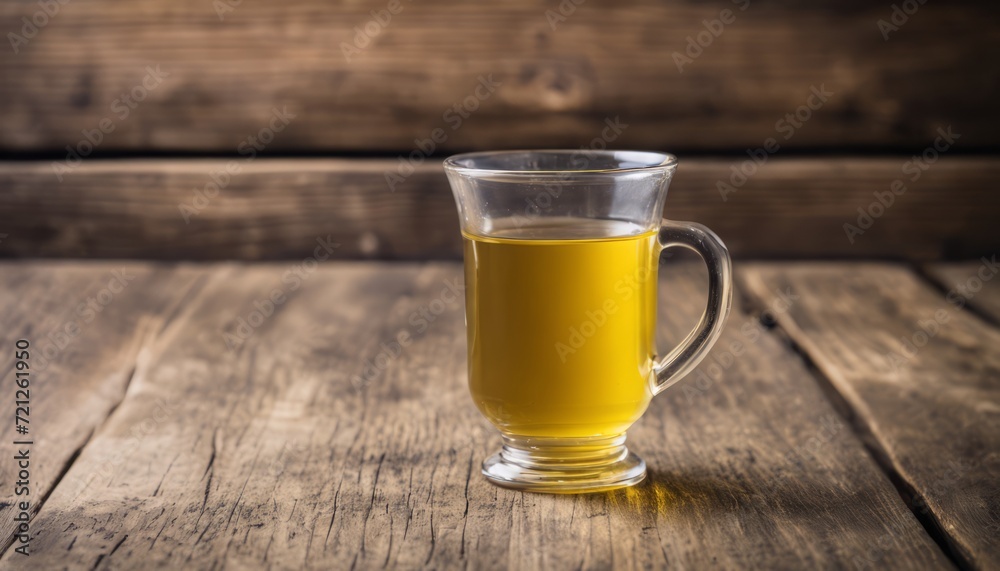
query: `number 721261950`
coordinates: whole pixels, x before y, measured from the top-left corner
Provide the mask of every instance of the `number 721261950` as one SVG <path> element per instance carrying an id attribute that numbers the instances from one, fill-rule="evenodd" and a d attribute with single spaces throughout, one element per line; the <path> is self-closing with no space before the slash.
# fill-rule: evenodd
<path id="1" fill-rule="evenodd" d="M 15 397 L 15 430 L 20 436 L 29 434 L 30 394 L 31 373 L 29 363 L 29 341 L 20 338 L 15 344 L 15 383 L 17 387 Z"/>

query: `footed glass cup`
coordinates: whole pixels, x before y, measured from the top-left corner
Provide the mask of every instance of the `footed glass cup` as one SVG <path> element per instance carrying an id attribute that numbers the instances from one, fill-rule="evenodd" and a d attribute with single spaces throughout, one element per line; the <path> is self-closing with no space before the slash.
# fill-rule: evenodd
<path id="1" fill-rule="evenodd" d="M 718 338 L 731 306 L 731 262 L 726 248 L 714 233 L 700 224 L 662 219 L 667 190 L 678 163 L 673 155 L 652 152 L 555 150 L 470 153 L 449 157 L 444 164 L 456 200 L 464 241 L 469 386 L 475 405 L 502 434 L 503 448 L 483 462 L 482 473 L 494 484 L 528 491 L 566 493 L 601 491 L 636 484 L 646 476 L 646 463 L 625 447 L 626 431 L 645 411 L 652 397 L 678 381 L 695 367 Z M 658 297 L 658 260 L 663 249 L 684 247 L 698 253 L 709 268 L 708 306 L 696 328 L 674 350 L 659 358 L 655 338 Z"/>

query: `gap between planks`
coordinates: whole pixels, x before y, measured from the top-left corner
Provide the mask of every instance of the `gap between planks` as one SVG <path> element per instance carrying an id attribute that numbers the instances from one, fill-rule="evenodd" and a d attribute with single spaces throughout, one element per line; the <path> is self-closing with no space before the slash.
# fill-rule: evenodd
<path id="1" fill-rule="evenodd" d="M 778 537 L 793 540 L 788 545 L 776 545 L 768 549 L 768 554 L 759 554 L 774 561 L 816 561 L 815 557 L 820 557 L 822 561 L 824 556 L 840 557 L 840 561 L 846 563 L 856 549 L 870 544 L 870 535 L 860 530 L 886 531 L 888 525 L 890 531 L 905 527 L 910 549 L 893 549 L 900 558 L 894 562 L 899 565 L 901 560 L 919 563 L 922 560 L 928 563 L 937 563 L 937 567 L 945 567 L 948 562 L 917 522 L 909 517 L 909 511 L 899 505 L 895 490 L 890 489 L 890 484 L 882 478 L 882 471 L 869 463 L 867 452 L 864 452 L 853 442 L 854 436 L 848 431 L 844 433 L 852 442 L 835 444 L 836 447 L 830 457 L 842 460 L 825 467 L 833 469 L 836 478 L 854 493 L 866 493 L 862 499 L 878 500 L 877 503 L 863 503 L 868 509 L 856 510 L 853 502 L 846 501 L 853 496 L 839 495 L 840 501 L 825 504 L 821 494 L 818 500 L 814 495 L 817 490 L 807 486 L 804 489 L 798 480 L 786 487 L 791 503 L 784 506 L 793 510 L 788 514 L 785 510 L 769 511 L 758 517 L 757 511 L 770 505 L 765 499 L 776 484 L 780 490 L 781 482 L 759 482 L 761 485 L 755 486 L 745 482 L 740 474 L 733 472 L 732 462 L 739 464 L 739 460 L 717 462 L 715 453 L 724 454 L 723 450 L 708 448 L 710 460 L 686 454 L 682 450 L 678 456 L 668 454 L 665 448 L 658 448 L 650 443 L 647 452 L 650 458 L 658 458 L 658 462 L 665 467 L 670 465 L 669 461 L 687 458 L 690 461 L 687 471 L 683 470 L 671 479 L 665 470 L 654 471 L 651 481 L 658 480 L 660 485 L 635 490 L 635 495 L 620 494 L 617 501 L 614 496 L 596 499 L 574 499 L 574 508 L 588 505 L 592 516 L 608 517 L 611 508 L 627 508 L 630 496 L 633 500 L 645 499 L 653 502 L 666 499 L 657 495 L 664 486 L 672 483 L 679 486 L 683 495 L 679 500 L 678 517 L 674 521 L 686 529 L 670 535 L 668 546 L 663 546 L 663 539 L 652 539 L 643 535 L 645 539 L 638 538 L 640 524 L 650 524 L 649 527 L 642 527 L 641 534 L 655 529 L 657 538 L 662 529 L 656 526 L 663 523 L 654 512 L 648 521 L 644 518 L 607 520 L 608 530 L 607 542 L 604 542 L 603 532 L 594 537 L 599 547 L 594 548 L 599 557 L 611 557 L 613 561 L 619 562 L 619 557 L 624 555 L 627 559 L 631 555 L 647 561 L 655 554 L 658 561 L 659 553 L 672 552 L 682 559 L 687 558 L 707 562 L 708 555 L 689 553 L 691 543 L 682 541 L 687 537 L 694 538 L 691 532 L 699 530 L 690 526 L 707 522 L 696 514 L 702 508 L 716 509 L 732 515 L 726 518 L 713 518 L 712 515 L 719 515 L 709 511 L 708 518 L 713 520 L 710 526 L 701 530 L 728 529 L 738 535 L 741 529 L 754 530 L 754 535 L 760 539 L 769 538 L 775 542 Z M 405 509 L 402 490 L 392 492 L 395 481 L 397 484 L 407 481 L 405 473 L 395 473 L 382 467 L 383 457 L 373 455 L 370 458 L 361 453 L 361 457 L 351 460 L 347 459 L 340 470 L 342 479 L 344 477 L 344 467 L 358 467 L 358 484 L 353 483 L 353 478 L 344 487 L 355 488 L 346 501 L 345 494 L 340 494 L 339 484 L 335 495 L 331 486 L 323 497 L 329 501 L 331 495 L 335 506 L 339 495 L 341 511 L 351 512 L 352 497 L 357 509 L 354 520 L 341 521 L 340 512 L 336 512 L 336 520 L 342 524 L 338 530 L 339 539 L 332 539 L 334 542 L 341 542 L 339 552 L 324 556 L 328 559 L 343 554 L 347 562 L 351 555 L 362 559 L 357 559 L 358 564 L 366 561 L 365 551 L 374 554 L 384 548 L 387 549 L 391 561 L 394 556 L 397 564 L 404 560 L 401 557 L 408 557 L 408 561 L 418 563 L 414 556 L 419 555 L 419 561 L 455 561 L 455 554 L 461 553 L 463 548 L 466 556 L 483 550 L 489 551 L 491 545 L 498 553 L 508 553 L 503 547 L 503 534 L 498 534 L 498 527 L 512 529 L 507 540 L 529 544 L 525 546 L 530 556 L 522 553 L 522 564 L 529 563 L 524 557 L 532 557 L 531 562 L 540 567 L 545 560 L 550 564 L 552 559 L 567 561 L 576 561 L 576 553 L 566 553 L 548 547 L 552 536 L 566 536 L 567 534 L 553 530 L 544 537 L 531 533 L 534 531 L 546 532 L 548 527 L 538 527 L 545 522 L 559 522 L 561 518 L 552 517 L 550 512 L 558 506 L 545 498 L 541 499 L 530 498 L 530 496 L 507 494 L 511 501 L 528 511 L 517 520 L 520 525 L 507 525 L 507 519 L 484 507 L 487 505 L 495 505 L 497 489 L 490 487 L 479 479 L 469 480 L 468 466 L 462 461 L 459 466 L 458 457 L 448 454 L 448 447 L 454 450 L 464 448 L 465 444 L 444 442 L 439 446 L 437 444 L 416 451 L 434 455 L 423 466 L 428 469 L 432 461 L 431 478 L 425 482 L 429 489 L 426 500 L 419 507 L 421 515 L 413 521 L 426 521 L 426 518 L 431 517 L 430 527 L 425 526 L 422 539 L 427 540 L 426 533 L 429 532 L 432 550 L 429 555 L 420 548 L 426 544 L 417 536 L 409 540 L 410 546 L 405 552 L 397 550 L 393 553 L 394 548 L 386 548 L 384 541 L 378 539 L 380 532 L 388 531 L 390 537 L 399 538 L 392 532 L 393 516 L 402 513 L 405 516 L 413 514 L 409 504 L 409 491 L 406 492 Z M 305 314 L 311 318 L 317 301 L 327 299 L 332 294 L 343 295 L 345 292 L 364 293 L 374 295 L 374 300 L 367 306 L 350 311 L 344 316 L 344 320 L 330 322 L 331 336 L 336 334 L 338 328 L 352 324 L 367 324 L 367 329 L 355 332 L 355 337 L 372 339 L 372 345 L 386 331 L 394 329 L 394 325 L 405 321 L 405 314 L 412 305 L 407 301 L 388 313 L 397 317 L 374 323 L 365 316 L 377 307 L 383 307 L 385 299 L 408 295 L 416 288 L 413 302 L 418 302 L 429 294 L 438 280 L 432 278 L 454 274 L 455 268 L 446 268 L 447 272 L 415 274 L 410 270 L 403 272 L 391 268 L 389 264 L 379 271 L 384 275 L 372 275 L 354 270 L 355 283 L 349 290 L 329 290 L 321 282 L 309 289 L 311 297 L 304 298 L 302 302 L 288 307 L 285 311 L 296 311 L 283 326 L 260 332 L 266 337 L 256 338 L 255 343 L 268 343 L 268 340 L 286 337 L 297 319 L 302 319 Z M 291 543 L 279 550 L 271 549 L 271 557 L 294 555 L 300 562 L 302 541 L 299 531 L 309 531 L 309 544 L 306 545 L 306 558 L 309 559 L 308 545 L 311 544 L 314 530 L 308 528 L 315 525 L 313 515 L 326 515 L 326 510 L 313 506 L 292 524 L 292 513 L 302 513 L 303 505 L 300 502 L 291 506 L 292 512 L 285 516 L 288 506 L 284 503 L 280 511 L 276 504 L 273 511 L 257 512 L 256 519 L 280 518 L 287 523 L 277 525 L 275 529 L 271 530 L 273 539 L 276 533 L 280 538 L 283 531 L 294 531 L 293 535 L 300 535 L 300 543 Z M 457 314 L 451 314 L 448 322 L 442 322 L 447 327 L 435 329 L 434 337 L 439 343 L 446 343 L 445 353 L 436 350 L 422 353 L 418 352 L 411 355 L 423 354 L 423 366 L 417 366 L 415 370 L 422 370 L 435 376 L 442 376 L 453 381 L 447 387 L 452 395 L 460 395 L 464 399 L 465 389 L 456 383 L 457 369 L 441 375 L 437 371 L 431 371 L 426 364 L 443 358 L 459 356 L 459 351 L 465 352 L 457 334 L 462 330 Z M 136 551 L 136 541 L 152 540 L 154 544 L 164 529 L 155 518 L 160 516 L 148 516 L 144 521 L 118 521 L 119 531 L 130 536 L 114 557 L 134 558 L 147 556 Z M 213 502 L 217 505 L 207 513 L 223 522 L 231 521 L 234 511 L 237 516 L 235 521 L 242 523 L 242 527 L 234 525 L 241 532 L 245 529 L 248 534 L 257 529 L 259 524 L 240 522 L 240 516 L 250 517 L 250 507 L 256 509 L 269 504 L 270 497 L 260 501 L 255 507 L 252 501 L 249 506 L 241 506 L 238 498 L 235 506 L 226 501 Z M 658 436 L 666 429 L 666 417 L 672 413 L 681 413 L 670 422 L 680 422 L 689 417 L 705 415 L 691 413 L 688 416 L 683 411 L 690 408 L 675 402 L 661 400 L 659 407 L 662 414 L 653 416 L 650 420 L 660 419 L 660 424 L 648 422 L 637 431 L 637 435 L 645 433 L 647 442 L 653 443 L 652 436 Z M 73 553 L 82 561 L 86 558 L 89 564 L 94 560 L 90 557 L 104 556 L 100 561 L 106 566 L 110 560 L 110 550 L 114 547 L 113 539 L 122 540 L 122 535 L 109 538 L 106 530 L 102 524 L 99 532 L 88 535 L 90 545 L 85 545 L 86 555 L 79 555 L 79 543 Z M 229 459 L 229 480 L 236 483 L 222 490 L 213 490 L 213 493 L 219 491 L 224 499 L 229 494 L 229 501 L 238 493 L 241 499 L 250 475 L 240 466 L 239 449 L 232 450 Z M 803 523 L 806 525 L 799 531 L 797 517 L 811 513 L 811 507 L 827 507 L 838 522 L 840 517 L 846 518 L 844 521 L 853 522 L 856 525 L 839 528 L 844 535 L 840 537 L 828 537 L 827 534 L 836 527 L 830 521 L 819 521 L 809 519 Z M 207 568 L 209 557 L 212 557 L 212 563 L 218 563 L 219 552 L 224 544 L 228 555 L 229 545 L 223 535 L 209 536 L 209 543 L 198 555 Z M 779 345 L 769 336 L 761 336 L 762 346 L 767 350 L 754 359 L 765 357 L 772 347 L 781 352 L 772 355 L 779 358 L 781 363 L 786 363 L 799 371 L 799 359 L 786 354 L 784 347 Z M 55 524 L 59 519 L 57 513 L 71 504 L 64 493 L 53 497 L 46 509 L 46 518 L 52 530 L 60 529 Z M 727 395 L 719 395 L 719 402 L 705 408 L 706 421 L 710 427 L 713 419 L 720 420 L 716 415 L 727 412 L 737 394 L 729 392 Z M 762 421 L 759 425 L 753 425 L 752 428 L 764 431 L 763 434 L 775 434 L 776 437 L 768 442 L 781 448 L 772 450 L 783 451 L 786 444 L 793 447 L 794 443 L 782 434 L 770 432 L 772 421 Z M 825 398 L 817 395 L 811 383 L 801 383 L 807 395 L 813 395 L 805 400 L 815 410 L 829 409 Z M 385 441 L 382 440 L 387 433 L 381 430 L 365 434 L 360 450 L 363 451 L 374 443 L 384 447 Z M 392 391 L 399 390 L 389 383 L 397 383 L 398 380 L 386 379 L 380 386 L 382 392 L 366 392 L 374 398 L 391 397 Z M 273 477 L 277 481 L 277 474 L 254 482 L 258 494 L 262 491 L 274 495 L 274 489 L 270 480 Z M 205 305 L 206 297 L 215 302 L 230 298 L 233 292 L 221 290 L 199 298 L 199 305 Z M 109 421 L 104 433 L 113 437 L 115 425 L 122 429 L 119 433 L 124 434 L 125 424 L 119 414 Z M 785 463 L 775 464 L 778 457 L 776 454 L 770 456 L 765 473 L 779 476 Z M 688 297 L 704 290 L 681 278 L 676 283 Z M 85 471 L 88 462 L 97 463 L 90 448 L 75 465 L 74 471 Z M 671 312 L 665 323 L 671 325 L 662 329 L 680 332 L 683 319 Z M 742 558 L 747 554 L 742 550 L 726 551 L 725 544 L 717 546 L 719 557 Z M 97 492 L 96 499 L 115 500 L 116 504 L 119 498 L 117 493 L 104 491 L 102 487 L 95 487 L 88 493 Z M 354 350 L 335 354 L 336 359 L 317 368 L 322 369 L 339 361 L 357 359 Z M 318 460 L 318 464 L 311 461 L 311 454 L 295 462 L 302 463 L 303 469 L 313 469 L 329 462 Z M 470 537 L 458 544 L 458 530 L 462 528 L 462 519 L 468 518 Z M 472 500 L 469 505 L 473 506 L 473 511 L 466 513 L 460 497 L 467 485 Z M 214 461 L 212 470 L 217 472 L 216 481 L 225 481 L 227 478 L 219 476 L 220 458 L 209 458 L 208 450 L 203 450 L 210 465 Z M 779 522 L 790 536 L 772 532 L 769 529 L 771 526 L 761 526 L 765 522 Z M 429 397 L 423 393 L 402 396 L 416 404 L 428 402 Z M 825 477 L 807 473 L 802 478 L 806 485 L 824 482 Z M 437 416 L 427 417 L 422 422 L 429 431 L 437 431 Z M 388 284 L 381 293 L 370 291 L 374 278 L 379 278 L 379 282 Z M 679 313 L 694 320 L 694 311 L 702 309 L 693 305 L 682 309 Z M 478 440 L 468 445 L 475 447 L 469 451 L 474 453 L 486 452 L 482 441 Z M 200 463 L 193 468 L 191 483 L 207 469 Z M 768 379 L 769 375 L 757 375 L 753 382 L 760 387 L 773 380 Z M 384 502 L 387 510 L 396 505 L 392 513 L 386 512 L 384 517 L 370 518 L 369 514 L 380 513 Z M 202 493 L 191 494 L 191 504 L 203 505 Z M 255 287 L 243 286 L 244 297 L 249 298 L 257 293 Z M 140 367 L 136 381 L 140 388 L 146 387 L 142 368 Z M 787 389 L 793 386 L 792 376 L 783 375 L 781 382 Z M 803 423 L 804 414 L 792 415 L 799 428 L 809 425 Z M 714 477 L 704 481 L 705 470 L 723 470 Z M 128 506 L 116 510 L 109 517 L 119 513 L 124 518 L 131 512 Z M 422 425 L 408 420 L 397 423 L 396 426 L 419 427 Z M 252 443 L 243 446 L 243 455 L 249 457 L 253 455 Z M 343 283 L 343 276 L 327 276 L 328 283 Z M 326 313 L 318 317 L 336 317 L 342 313 L 328 308 Z M 364 417 L 355 420 L 359 430 L 369 424 Z M 240 555 L 259 555 L 260 549 L 243 550 Z M 736 516 L 740 514 L 748 516 L 746 529 Z M 353 528 L 353 534 L 339 537 L 342 529 Z M 351 543 L 361 546 L 361 552 L 350 553 Z M 405 280 L 386 280 L 384 273 L 394 275 Z M 357 441 L 357 435 L 344 454 L 350 454 Z M 338 446 L 341 448 L 348 445 L 349 432 Z M 844 469 L 848 466 L 863 469 L 861 474 Z M 755 367 L 746 361 L 742 364 L 748 373 Z M 471 420 L 473 413 L 465 408 L 461 414 Z M 625 547 L 613 548 L 612 545 L 625 539 Z M 327 394 L 324 399 L 340 399 L 339 394 Z M 635 547 L 659 548 L 654 550 L 633 551 Z M 339 434 L 338 424 L 327 424 L 333 427 L 331 432 Z M 189 528 L 184 534 L 188 533 L 193 537 L 199 530 Z M 618 532 L 628 534 L 616 542 L 611 541 L 618 536 Z M 191 339 L 187 350 L 199 346 Z M 131 399 L 123 409 L 135 408 Z M 224 290 L 241 287 L 237 283 L 227 286 Z M 148 491 L 152 491 L 155 479 L 149 482 Z M 580 527 L 585 536 L 593 531 Z M 748 313 L 743 309 L 736 313 L 741 317 Z M 136 460 L 136 466 L 142 468 L 142 458 Z M 357 529 L 369 529 L 358 537 Z M 691 485 L 686 493 L 683 492 L 685 482 Z M 491 543 L 491 537 L 500 537 L 496 544 Z M 275 539 L 277 547 L 281 540 L 287 543 L 289 539 Z M 784 554 L 769 555 L 784 548 Z M 200 358 L 211 358 L 211 350 Z M 300 388 L 309 388 L 312 384 L 296 385 Z M 285 432 L 286 437 L 294 437 L 296 433 Z M 289 464 L 287 468 L 290 472 L 297 464 Z M 489 503 L 482 502 L 484 495 L 488 495 Z M 405 456 L 415 463 L 418 457 Z M 578 537 L 579 534 L 569 534 L 564 538 Z M 613 523 L 617 531 L 612 535 L 611 527 Z M 489 543 L 489 546 L 480 547 L 479 542 Z M 854 483 L 860 480 L 865 486 L 857 486 Z M 201 327 L 215 322 L 206 320 Z M 409 409 L 400 409 L 400 412 L 412 413 Z M 267 536 L 262 534 L 259 539 L 267 541 Z M 250 421 L 240 421 L 235 428 Z M 317 539 L 322 538 L 322 528 L 316 533 L 320 534 Z M 294 489 L 294 486 L 283 489 L 286 492 Z M 273 446 L 272 452 L 277 452 L 278 445 Z M 835 492 L 843 491 L 842 488 L 834 487 Z M 870 495 L 871 491 L 879 492 L 874 497 Z M 458 361 L 452 361 L 452 365 L 461 365 Z M 805 371 L 795 373 L 804 377 Z M 412 488 L 412 474 L 408 489 Z M 430 343 L 425 348 L 438 346 Z M 389 468 L 389 457 L 384 458 Z M 323 332 L 312 332 L 311 335 L 318 335 Z M 434 479 L 435 472 L 442 477 Z M 375 509 L 372 510 L 372 502 L 375 499 Z M 295 506 L 299 506 L 300 512 L 295 512 Z M 571 516 L 564 510 L 562 516 Z M 896 528 L 891 522 L 904 527 Z M 705 444 L 712 440 L 706 436 Z M 401 521 L 398 517 L 394 520 L 398 524 Z M 166 459 L 162 462 L 163 467 L 167 464 Z M 72 521 L 72 517 L 61 521 Z M 265 561 L 269 561 L 265 550 Z M 163 339 L 157 349 L 163 346 Z M 767 398 L 761 404 L 768 404 Z M 446 532 L 453 532 L 450 538 Z M 295 388 L 290 385 L 283 389 Z M 165 361 L 172 356 L 164 356 Z M 412 443 L 404 443 L 408 448 Z M 149 451 L 149 456 L 157 453 Z M 478 502 L 474 494 L 479 494 Z M 336 466 L 330 466 L 336 472 Z M 99 509 L 100 515 L 106 515 Z M 372 390 L 379 390 L 374 385 Z M 713 487 L 713 482 L 720 485 Z M 252 373 L 254 366 L 249 367 Z M 253 473 L 253 467 L 250 468 L 250 473 Z M 421 279 L 421 275 L 429 279 Z M 436 434 L 436 432 L 428 432 L 428 434 Z M 447 501 L 450 497 L 454 502 Z M 740 434 L 747 434 L 744 430 Z M 171 344 L 177 341 L 176 337 Z M 69 484 L 68 480 L 63 487 Z"/>
<path id="2" fill-rule="evenodd" d="M 932 266 L 916 263 L 913 267 L 915 273 L 943 296 L 947 296 L 954 291 L 954 285 L 948 283 L 948 273 L 940 264 Z M 980 297 L 988 295 L 984 284 L 982 293 L 973 298 L 968 299 L 963 308 L 973 315 L 979 318 L 991 327 L 1000 329 L 1000 315 L 992 313 L 988 307 L 984 305 Z M 981 262 L 977 261 L 970 264 L 966 275 Z M 995 254 L 992 259 L 995 260 Z"/>
<path id="3" fill-rule="evenodd" d="M 870 425 L 866 422 L 863 414 L 859 414 L 829 376 L 825 373 L 805 347 L 776 319 L 765 319 L 768 301 L 750 288 L 741 272 L 734 272 L 735 289 L 748 313 L 757 316 L 768 332 L 797 355 L 837 414 L 841 416 L 854 433 L 876 465 L 884 472 L 905 505 L 947 558 L 960 569 L 976 569 L 975 565 L 962 552 L 959 539 L 948 533 L 947 528 L 932 509 L 921 511 L 918 506 L 927 506 L 929 498 L 920 492 L 917 484 L 907 481 L 898 467 L 894 465 L 889 452 L 879 441 Z M 905 266 L 923 283 L 943 297 L 952 290 L 944 274 L 924 265 L 913 263 Z M 998 318 L 976 303 L 965 303 L 962 308 L 992 328 L 1000 327 Z"/>
<path id="4" fill-rule="evenodd" d="M 127 379 L 124 381 L 121 397 L 117 402 L 113 403 L 99 423 L 91 429 L 88 435 L 78 447 L 73 450 L 62 466 L 49 487 L 38 501 L 32 521 L 40 514 L 46 503 L 62 482 L 83 452 L 96 438 L 108 424 L 128 398 L 142 355 L 147 349 L 166 337 L 167 330 L 180 322 L 178 318 L 184 305 L 197 297 L 204 289 L 211 276 L 203 273 L 195 278 L 192 282 L 177 298 L 170 308 L 164 312 L 165 317 L 156 331 L 151 330 L 139 336 L 133 356 Z M 11 535 L 0 548 L 0 559 L 4 556 L 17 540 L 17 535 Z M 171 269 L 177 268 L 178 264 L 172 264 Z M 213 272 L 212 276 L 220 274 Z"/>
<path id="5" fill-rule="evenodd" d="M 789 351 L 797 355 L 835 411 L 851 429 L 875 464 L 883 471 L 899 495 L 902 501 L 947 558 L 960 569 L 968 569 L 972 567 L 956 554 L 939 523 L 933 520 L 931 515 L 921 513 L 913 507 L 912 497 L 920 497 L 918 492 L 906 482 L 893 465 L 886 452 L 878 443 L 871 431 L 827 376 L 816 364 L 812 357 L 779 323 L 766 320 L 764 316 L 766 300 L 757 297 L 744 286 L 742 278 L 734 277 L 738 289 L 752 314 L 757 315 L 769 334 L 788 347 Z"/>

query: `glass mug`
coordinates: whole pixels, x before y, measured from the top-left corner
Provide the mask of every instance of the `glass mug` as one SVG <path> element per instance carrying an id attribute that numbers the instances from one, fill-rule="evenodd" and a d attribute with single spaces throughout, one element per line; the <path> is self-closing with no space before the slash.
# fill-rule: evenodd
<path id="1" fill-rule="evenodd" d="M 467 153 L 450 157 L 443 162 L 456 200 L 464 242 L 469 387 L 477 408 L 502 433 L 502 450 L 483 462 L 482 473 L 494 484 L 528 491 L 562 493 L 602 491 L 636 484 L 645 477 L 646 463 L 625 447 L 626 431 L 644 413 L 652 397 L 678 381 L 698 364 L 720 335 L 731 305 L 731 263 L 727 249 L 714 233 L 702 225 L 661 219 L 668 187 L 678 162 L 675 156 L 655 152 L 546 150 Z M 658 359 L 655 338 L 659 255 L 665 248 L 682 247 L 698 252 L 709 268 L 708 306 L 695 330 L 667 356 Z"/>

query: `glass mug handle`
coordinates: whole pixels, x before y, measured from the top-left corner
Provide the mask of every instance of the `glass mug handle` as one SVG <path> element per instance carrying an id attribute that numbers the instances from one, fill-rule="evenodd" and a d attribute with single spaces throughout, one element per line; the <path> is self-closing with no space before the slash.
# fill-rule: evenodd
<path id="1" fill-rule="evenodd" d="M 655 364 L 653 371 L 655 379 L 651 390 L 655 396 L 684 377 L 704 358 L 721 334 L 731 307 L 732 297 L 732 275 L 731 260 L 727 249 L 715 233 L 705 226 L 697 223 L 674 221 L 663 219 L 658 235 L 659 249 L 654 253 L 657 257 L 667 248 L 682 247 L 693 251 L 701 257 L 707 266 L 709 279 L 707 307 L 695 329 L 675 348 Z"/>

